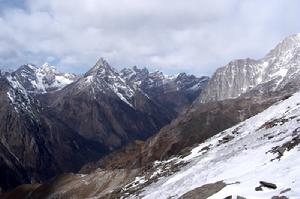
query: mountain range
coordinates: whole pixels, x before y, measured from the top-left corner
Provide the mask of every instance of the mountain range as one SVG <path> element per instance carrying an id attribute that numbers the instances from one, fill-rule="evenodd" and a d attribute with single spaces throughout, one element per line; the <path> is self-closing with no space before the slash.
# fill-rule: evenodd
<path id="1" fill-rule="evenodd" d="M 1 189 L 4 191 L 13 190 L 2 197 L 7 199 L 14 198 L 237 198 L 263 198 L 282 199 L 299 197 L 299 169 L 297 165 L 297 156 L 300 150 L 299 126 L 300 42 L 300 34 L 288 36 L 262 59 L 256 60 L 250 58 L 235 60 L 216 70 L 212 77 L 197 77 L 183 73 L 173 76 L 168 76 L 158 71 L 150 72 L 145 68 L 131 67 L 118 71 L 101 58 L 89 71 L 82 75 L 58 72 L 55 68 L 45 65 L 38 67 L 31 65 L 24 65 L 15 71 L 2 73 L 0 80 L 0 121 Z"/>
<path id="2" fill-rule="evenodd" d="M 134 140 L 145 140 L 177 116 L 179 112 L 191 103 L 207 83 L 208 77 L 197 78 L 191 75 L 181 74 L 170 78 L 159 72 L 149 73 L 147 69 L 139 70 L 136 66 L 132 70 L 140 79 L 130 79 L 133 75 L 124 73 L 125 69 L 119 72 L 108 64 L 102 57 L 90 70 L 83 75 L 59 72 L 55 67 L 45 64 L 40 67 L 29 64 L 23 65 L 13 72 L 6 72 L 1 75 L 1 113 L 0 136 L 3 153 L 1 153 L 1 175 L 0 181 L 1 189 L 5 191 L 10 189 L 19 184 L 37 181 L 41 182 L 63 172 L 77 172 L 83 164 L 100 158 L 111 151 L 121 147 Z"/>

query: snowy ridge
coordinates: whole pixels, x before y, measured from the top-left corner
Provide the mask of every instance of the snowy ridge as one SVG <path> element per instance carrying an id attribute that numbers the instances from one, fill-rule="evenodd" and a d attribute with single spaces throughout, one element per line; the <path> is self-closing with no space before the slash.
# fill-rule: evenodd
<path id="1" fill-rule="evenodd" d="M 156 87 L 166 84 L 174 80 L 178 76 L 174 75 L 166 75 L 159 71 L 150 72 L 145 68 L 140 69 L 136 66 L 135 66 L 131 68 L 125 68 L 121 70 L 120 75 L 127 81 L 125 82 L 131 83 L 136 87 L 143 86 L 140 84 L 144 84 L 146 83 L 149 88 Z"/>
<path id="2" fill-rule="evenodd" d="M 60 90 L 61 89 L 72 82 L 77 79 L 77 75 L 70 73 L 65 73 L 59 72 L 54 66 L 50 66 L 47 62 L 40 67 L 37 67 L 33 65 L 29 64 L 21 66 L 19 69 L 12 73 L 12 75 L 15 75 L 17 80 L 29 91 L 27 92 L 38 93 L 44 93 L 52 91 Z"/>
<path id="3" fill-rule="evenodd" d="M 97 62 L 84 76 L 74 83 L 76 90 L 88 90 L 91 97 L 95 99 L 97 98 L 97 93 L 102 93 L 108 95 L 114 95 L 116 96 L 130 106 L 134 108 L 133 102 L 133 98 L 138 92 L 148 98 L 154 92 L 159 96 L 161 93 L 177 91 L 183 89 L 189 90 L 193 92 L 201 90 L 209 78 L 207 77 L 198 78 L 192 75 L 187 75 L 184 73 L 177 75 L 166 75 L 159 71 L 150 72 L 145 68 L 141 69 L 135 66 L 132 68 L 123 68 L 120 72 L 108 64 L 108 62 L 101 57 Z"/>
<path id="4" fill-rule="evenodd" d="M 121 77 L 129 84 L 135 88 L 139 88 L 148 94 L 155 89 L 160 88 L 160 92 L 169 92 L 178 91 L 184 89 L 193 91 L 202 89 L 206 84 L 209 78 L 205 77 L 198 78 L 193 75 L 187 75 L 186 73 L 182 73 L 175 75 L 166 75 L 159 71 L 150 72 L 145 68 L 141 69 L 135 66 L 131 68 L 124 68 L 120 73 Z"/>
<path id="5" fill-rule="evenodd" d="M 19 113 L 21 112 L 29 114 L 32 118 L 35 118 L 35 115 L 31 105 L 35 104 L 38 105 L 38 102 L 33 99 L 27 92 L 25 88 L 14 78 L 16 77 L 8 76 L 6 78 L 9 82 L 10 87 L 9 88 L 7 93 L 8 99 L 9 97 L 10 102 L 14 108 L 17 113 Z"/>
<path id="6" fill-rule="evenodd" d="M 282 195 L 292 198 L 299 198 L 300 192 L 300 161 L 299 157 L 300 153 L 300 91 L 288 99 L 277 103 L 261 113 L 207 140 L 203 143 L 192 149 L 190 154 L 185 157 L 178 157 L 165 161 L 157 161 L 153 166 L 155 169 L 152 173 L 137 177 L 134 182 L 123 188 L 126 197 L 133 198 L 178 198 L 184 194 L 196 188 L 209 183 L 214 183 L 218 181 L 222 181 L 227 184 L 225 188 L 209 197 L 211 199 L 222 199 L 228 196 L 240 196 L 253 199 L 264 198 L 269 198 Z M 276 184 L 277 188 L 273 189 L 262 187 L 262 191 L 256 191 L 255 188 L 260 186 L 260 181 L 266 181 Z M 170 175 L 165 175 L 167 168 L 171 165 L 179 165 L 183 165 L 180 170 Z M 139 195 L 130 195 L 130 189 L 134 189 L 140 186 L 142 191 Z M 150 179 L 158 179 L 155 181 Z M 146 184 L 150 181 L 150 185 Z"/>
<path id="7" fill-rule="evenodd" d="M 89 89 L 90 93 L 93 98 L 97 98 L 97 92 L 103 93 L 108 95 L 113 94 L 119 97 L 123 101 L 127 104 L 133 107 L 131 101 L 133 96 L 135 95 L 136 89 L 127 84 L 126 82 L 115 69 L 110 66 L 103 58 L 100 58 L 94 67 L 89 70 L 86 74 L 75 83 L 75 87 L 79 90 L 85 89 Z"/>
<path id="8" fill-rule="evenodd" d="M 288 37 L 280 43 L 263 58 L 258 60 L 248 59 L 250 58 L 245 59 L 235 60 L 223 67 L 218 69 L 214 74 L 206 89 L 203 93 L 199 101 L 203 103 L 210 101 L 220 100 L 237 97 L 244 93 L 254 89 L 259 89 L 259 86 L 264 87 L 268 87 L 271 92 L 282 88 L 290 82 L 299 82 L 300 76 L 300 34 L 296 34 Z"/>

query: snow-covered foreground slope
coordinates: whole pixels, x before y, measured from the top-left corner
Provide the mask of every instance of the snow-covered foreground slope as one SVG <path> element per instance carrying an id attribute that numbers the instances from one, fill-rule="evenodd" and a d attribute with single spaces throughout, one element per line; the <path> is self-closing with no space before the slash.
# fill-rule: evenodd
<path id="1" fill-rule="evenodd" d="M 144 176 L 137 177 L 134 182 L 124 188 L 125 192 L 133 187 L 144 187 L 141 193 L 137 195 L 126 195 L 132 198 L 140 197 L 152 199 L 155 198 L 177 198 L 190 191 L 205 184 L 223 181 L 227 184 L 222 190 L 210 196 L 209 199 L 222 199 L 228 196 L 241 196 L 252 199 L 259 198 L 270 198 L 274 196 L 284 195 L 290 198 L 300 198 L 300 146 L 298 145 L 300 141 L 300 91 L 291 97 L 281 102 L 277 103 L 261 113 L 229 129 L 222 132 L 196 147 L 192 149 L 191 153 L 187 156 L 183 158 L 174 158 L 167 161 L 160 162 L 156 162 L 157 168 L 150 177 Z M 178 171 L 167 177 L 162 177 L 168 165 L 182 164 L 184 162 L 189 162 Z M 277 188 L 273 189 L 262 187 L 262 191 L 256 191 L 255 188 L 260 186 L 260 181 L 266 181 L 276 184 Z M 146 186 L 147 181 L 155 178 L 159 178 L 156 182 Z"/>

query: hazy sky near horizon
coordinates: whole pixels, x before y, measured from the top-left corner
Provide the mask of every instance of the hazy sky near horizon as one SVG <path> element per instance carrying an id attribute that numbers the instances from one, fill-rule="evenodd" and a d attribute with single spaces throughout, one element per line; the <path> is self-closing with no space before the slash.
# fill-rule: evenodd
<path id="1" fill-rule="evenodd" d="M 216 68 L 223 66 L 233 59 L 250 57 L 258 59 L 262 57 L 286 36 L 300 32 L 300 1 L 294 0 L 190 0 L 184 1 L 180 0 L 0 0 L 0 66 L 16 67 L 25 63 L 32 63 L 38 65 L 48 62 L 63 70 L 82 73 L 95 64 L 100 57 L 104 57 L 111 65 L 117 68 L 129 67 L 135 65 L 148 68 L 152 70 L 157 69 L 169 74 L 184 72 L 193 73 L 199 75 L 211 75 Z"/>

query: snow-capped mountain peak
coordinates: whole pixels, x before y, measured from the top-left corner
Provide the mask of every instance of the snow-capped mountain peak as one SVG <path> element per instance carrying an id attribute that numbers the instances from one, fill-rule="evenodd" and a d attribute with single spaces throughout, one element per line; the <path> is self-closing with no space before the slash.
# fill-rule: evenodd
<path id="1" fill-rule="evenodd" d="M 50 65 L 50 64 L 46 63 L 39 67 L 31 64 L 27 64 L 22 66 L 12 73 L 13 77 L 14 75 L 18 81 L 26 88 L 28 92 L 35 93 L 46 93 L 46 92 L 59 90 L 71 83 L 78 78 L 77 77 L 76 75 L 71 73 L 64 73 L 57 70 L 56 67 Z"/>
<path id="2" fill-rule="evenodd" d="M 8 75 L 4 77 L 8 83 L 7 86 L 7 96 L 11 104 L 17 113 L 26 114 L 32 118 L 33 119 L 35 118 L 35 114 L 34 111 L 33 106 L 37 107 L 39 106 L 39 102 L 28 94 L 26 89 L 23 86 L 14 76 Z"/>
<path id="3" fill-rule="evenodd" d="M 95 75 L 98 76 L 103 76 L 108 74 L 108 73 L 112 74 L 117 72 L 108 64 L 108 63 L 104 58 L 100 58 L 96 63 L 84 76 L 92 76 L 90 75 L 95 76 Z"/>
<path id="4" fill-rule="evenodd" d="M 266 89 L 266 91 L 273 91 L 281 89 L 287 84 L 300 82 L 300 34 L 296 34 L 286 38 L 280 43 L 264 57 L 258 60 L 246 59 L 235 60 L 223 67 L 218 69 L 214 74 L 205 91 L 203 92 L 199 101 L 203 103 L 204 102 L 220 100 L 239 97 L 242 94 L 250 91 L 251 90 L 261 90 L 260 93 L 265 92 L 260 89 Z"/>
<path id="5" fill-rule="evenodd" d="M 101 57 L 94 66 L 81 78 L 75 83 L 75 86 L 79 92 L 84 90 L 88 90 L 92 98 L 96 99 L 98 94 L 112 95 L 117 96 L 123 101 L 132 107 L 131 101 L 136 91 L 129 85 L 126 82 L 114 68 L 108 64 L 108 62 Z"/>

